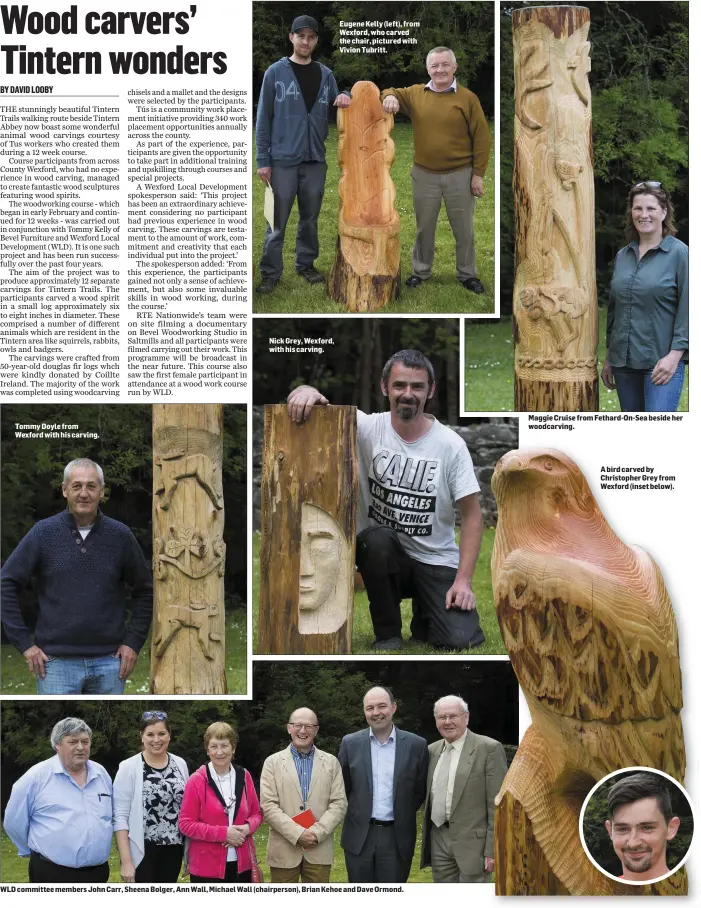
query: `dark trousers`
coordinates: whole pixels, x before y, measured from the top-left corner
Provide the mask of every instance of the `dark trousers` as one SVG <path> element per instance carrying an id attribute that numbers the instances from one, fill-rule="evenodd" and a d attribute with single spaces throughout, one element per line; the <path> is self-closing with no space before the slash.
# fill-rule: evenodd
<path id="1" fill-rule="evenodd" d="M 110 872 L 108 863 L 86 867 L 74 868 L 56 864 L 35 852 L 31 852 L 29 863 L 29 882 L 34 883 L 55 883 L 60 884 L 79 883 L 83 884 L 94 883 L 104 883 L 108 881 Z"/>
<path id="2" fill-rule="evenodd" d="M 266 227 L 263 253 L 260 263 L 260 271 L 263 278 L 280 279 L 283 272 L 283 247 L 287 222 L 296 198 L 299 218 L 296 241 L 295 269 L 299 271 L 312 266 L 319 254 L 318 231 L 318 218 L 323 199 L 327 166 L 325 162 L 306 162 L 291 166 L 272 165 L 271 184 L 274 194 L 274 228 Z"/>
<path id="3" fill-rule="evenodd" d="M 183 851 L 183 845 L 174 844 L 168 845 L 159 845 L 145 840 L 144 846 L 145 850 L 144 858 L 135 870 L 135 883 L 162 883 L 177 882 L 182 865 Z"/>
<path id="4" fill-rule="evenodd" d="M 462 649 L 478 645 L 485 640 L 480 624 L 477 610 L 445 609 L 445 596 L 455 580 L 456 568 L 424 564 L 409 557 L 403 548 L 396 532 L 388 527 L 377 526 L 368 528 L 358 535 L 356 545 L 356 562 L 367 591 L 373 628 L 377 639 L 384 640 L 402 635 L 401 599 L 412 597 L 411 635 L 417 640 L 441 649 Z"/>
<path id="5" fill-rule="evenodd" d="M 616 388 L 622 412 L 676 412 L 678 407 L 684 384 L 685 364 L 680 362 L 675 373 L 666 385 L 654 385 L 651 379 L 653 370 L 640 370 L 613 367 Z"/>
<path id="6" fill-rule="evenodd" d="M 356 856 L 345 851 L 345 859 L 349 883 L 406 883 L 411 867 L 411 857 L 407 860 L 401 857 L 396 846 L 394 827 L 370 825 L 367 837 L 360 853 Z"/>
<path id="7" fill-rule="evenodd" d="M 193 883 L 219 883 L 223 882 L 240 883 L 251 883 L 251 870 L 238 873 L 238 862 L 233 861 L 226 864 L 225 875 L 223 879 L 219 878 L 207 878 L 190 874 L 190 881 Z"/>

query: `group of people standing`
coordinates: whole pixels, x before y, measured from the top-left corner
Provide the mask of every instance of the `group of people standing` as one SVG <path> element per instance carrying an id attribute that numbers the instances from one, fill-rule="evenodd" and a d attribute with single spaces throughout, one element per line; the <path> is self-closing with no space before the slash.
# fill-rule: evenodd
<path id="1" fill-rule="evenodd" d="M 293 711 L 287 725 L 290 745 L 266 758 L 260 776 L 260 800 L 249 771 L 235 762 L 237 732 L 226 722 L 211 723 L 203 735 L 208 761 L 191 775 L 184 759 L 170 752 L 171 728 L 165 711 L 145 711 L 140 720 L 142 751 L 121 762 L 113 783 L 103 766 L 89 759 L 93 732 L 83 720 L 71 716 L 57 723 L 50 734 L 54 756 L 31 767 L 13 786 L 3 823 L 20 856 L 29 856 L 29 881 L 35 883 L 106 883 L 110 873 L 108 862 L 114 831 L 123 882 L 177 882 L 184 864 L 192 882 L 251 882 L 257 863 L 253 835 L 264 821 L 269 827 L 267 858 L 272 882 L 329 882 L 334 856 L 334 830 L 343 823 L 341 835 L 349 883 L 404 883 L 409 877 L 417 836 L 417 810 L 425 808 L 421 866 L 431 866 L 434 882 L 486 882 L 494 868 L 493 833 L 494 801 L 507 769 L 502 744 L 468 730 L 469 712 L 465 700 L 451 694 L 436 701 L 434 714 L 440 739 L 429 746 L 423 738 L 393 725 L 397 705 L 391 690 L 374 686 L 364 697 L 363 708 L 368 728 L 343 737 L 338 757 L 315 746 L 320 724 L 315 713 L 305 706 Z"/>
<path id="2" fill-rule="evenodd" d="M 274 222 L 267 226 L 260 266 L 261 280 L 255 291 L 260 294 L 272 294 L 283 275 L 283 246 L 288 219 L 297 200 L 299 215 L 295 252 L 296 273 L 311 285 L 326 281 L 314 265 L 319 254 L 318 221 L 324 194 L 327 167 L 325 142 L 328 131 L 328 115 L 331 107 L 346 108 L 352 106 L 352 92 L 339 92 L 332 70 L 312 58 L 319 39 L 319 25 L 312 16 L 302 15 L 294 19 L 288 36 L 293 53 L 270 66 L 265 72 L 258 105 L 256 127 L 256 153 L 257 175 L 274 193 Z M 380 94 L 384 113 L 401 113 L 411 120 L 414 133 L 414 163 L 411 173 L 417 233 L 412 253 L 412 272 L 405 285 L 412 290 L 431 278 L 438 216 L 443 201 L 455 240 L 457 281 L 470 293 L 481 294 L 485 290 L 477 275 L 473 223 L 475 199 L 484 195 L 484 180 L 491 144 L 489 128 L 477 95 L 456 81 L 457 60 L 451 48 L 442 46 L 431 49 L 425 58 L 429 81 L 406 88 L 388 88 Z"/>

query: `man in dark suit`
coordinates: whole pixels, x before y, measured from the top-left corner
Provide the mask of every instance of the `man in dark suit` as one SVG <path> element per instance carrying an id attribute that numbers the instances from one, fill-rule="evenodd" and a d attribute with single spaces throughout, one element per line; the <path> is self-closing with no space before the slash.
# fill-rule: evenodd
<path id="1" fill-rule="evenodd" d="M 441 739 L 429 745 L 429 762 L 423 832 L 421 867 L 431 865 L 434 882 L 489 882 L 494 868 L 494 801 L 508 769 L 503 746 L 496 740 L 476 734 L 468 729 L 469 713 L 467 703 L 457 696 L 448 696 L 436 701 L 434 714 Z"/>
<path id="2" fill-rule="evenodd" d="M 416 839 L 416 813 L 425 798 L 428 758 L 427 742 L 423 738 L 395 727 L 392 721 L 397 705 L 389 689 L 375 687 L 368 691 L 362 702 L 369 729 L 344 736 L 339 754 L 348 802 L 348 808 L 341 836 L 341 845 L 344 850 L 349 883 L 404 883 L 408 880 Z"/>

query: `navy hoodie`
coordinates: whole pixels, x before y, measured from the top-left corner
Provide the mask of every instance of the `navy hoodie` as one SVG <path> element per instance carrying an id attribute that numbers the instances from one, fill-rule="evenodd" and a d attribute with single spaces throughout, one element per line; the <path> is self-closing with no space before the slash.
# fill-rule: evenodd
<path id="1" fill-rule="evenodd" d="M 271 167 L 276 165 L 289 166 L 308 161 L 325 162 L 325 142 L 328 132 L 328 112 L 339 93 L 332 70 L 320 63 L 322 77 L 318 96 L 309 114 L 302 93 L 288 58 L 284 57 L 268 68 L 265 73 L 258 104 L 256 127 L 256 156 L 257 168 Z"/>

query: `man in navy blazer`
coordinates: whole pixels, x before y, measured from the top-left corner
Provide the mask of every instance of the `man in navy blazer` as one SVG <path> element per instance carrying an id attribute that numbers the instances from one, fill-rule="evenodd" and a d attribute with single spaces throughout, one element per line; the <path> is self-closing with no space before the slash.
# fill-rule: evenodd
<path id="1" fill-rule="evenodd" d="M 408 879 L 416 841 L 416 813 L 425 798 L 428 763 L 428 747 L 425 739 L 396 727 L 393 722 L 396 703 L 390 690 L 375 686 L 364 696 L 363 705 L 369 728 L 343 737 L 339 755 L 348 803 L 340 844 L 344 850 L 349 883 L 404 883 Z"/>

